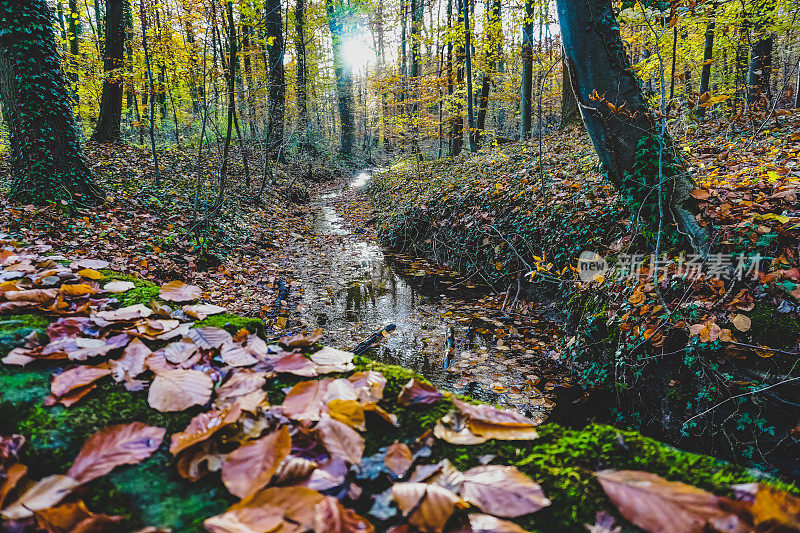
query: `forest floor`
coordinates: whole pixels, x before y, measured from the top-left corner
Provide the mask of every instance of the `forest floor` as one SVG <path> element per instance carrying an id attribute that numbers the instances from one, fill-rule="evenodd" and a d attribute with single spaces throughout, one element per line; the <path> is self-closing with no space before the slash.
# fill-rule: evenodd
<path id="1" fill-rule="evenodd" d="M 588 311 L 586 291 L 605 291 L 602 321 L 619 317 L 654 347 L 664 345 L 644 325 L 658 313 L 654 284 L 581 284 L 559 262 L 589 248 L 604 254 L 633 242 L 612 192 L 602 184 L 586 139 L 574 131 L 547 137 L 545 171 L 558 217 L 548 216 L 546 226 L 512 219 L 524 190 L 537 194 L 537 141 L 496 148 L 440 166 L 400 164 L 370 179 L 296 164 L 279 169 L 277 183 L 258 201 L 235 164 L 228 203 L 199 227 L 202 240 L 189 237 L 214 199 L 209 175 L 196 196 L 195 176 L 209 161 L 178 149 L 162 154 L 162 187 L 154 189 L 148 152 L 131 146 L 87 146 L 88 157 L 110 199 L 97 209 L 68 213 L 59 206 L 43 208 L 2 203 L 2 343 L 0 435 L 23 434 L 28 443 L 6 438 L 0 447 L 0 505 L 7 520 L 68 532 L 84 521 L 96 530 L 155 526 L 187 531 L 205 526 L 212 531 L 330 530 L 368 531 L 367 519 L 380 531 L 460 531 L 581 530 L 599 514 L 594 531 L 613 531 L 613 520 L 654 531 L 653 505 L 669 520 L 686 510 L 675 496 L 690 491 L 695 499 L 686 523 L 737 522 L 743 532 L 778 524 L 795 529 L 800 500 L 765 486 L 733 489 L 730 484 L 759 481 L 796 493 L 796 486 L 710 457 L 683 452 L 634 433 L 575 419 L 570 426 L 541 423 L 561 401 L 582 406 L 586 376 L 574 351 L 584 333 L 559 311 L 561 286 L 573 286 Z M 790 117 L 759 141 L 731 140 L 723 129 L 688 146 L 692 167 L 699 170 L 704 216 L 714 218 L 724 242 L 735 242 L 746 226 L 748 243 L 771 253 L 775 275 L 744 287 L 720 304 L 701 291 L 692 321 L 661 320 L 724 353 L 732 343 L 771 351 L 767 361 L 796 356 L 796 338 L 778 347 L 749 337 L 739 316 L 748 313 L 747 291 L 778 309 L 796 290 L 796 183 L 800 125 Z M 147 448 L 120 459 L 116 448 L 128 438 Z M 534 269 L 558 288 L 531 286 L 523 275 Z M 523 247 L 522 241 L 540 231 L 550 236 L 548 245 Z M 269 460 L 256 469 L 247 453 L 256 443 Z M 436 234 L 398 223 L 390 214 L 403 214 Z M 479 401 L 516 408 L 528 418 L 492 407 L 470 408 Z M 97 439 L 88 437 L 109 424 L 129 424 Z M 542 254 L 536 265 L 514 264 L 527 254 Z M 387 252 L 378 243 L 379 237 L 406 250 Z M 642 480 L 656 485 L 652 495 L 636 491 Z M 666 483 L 639 470 L 710 491 Z M 296 204 L 309 177 L 310 202 Z M 192 341 L 166 343 L 173 329 Z M 123 518 L 97 517 L 77 503 L 82 499 L 92 511 Z M 425 385 L 421 377 L 471 403 Z M 591 474 L 605 468 L 637 471 L 624 473 Z M 334 498 L 290 487 L 299 483 Z M 173 437 L 161 447 L 162 427 Z M 505 485 L 524 498 L 509 499 Z M 783 511 L 764 511 L 779 500 Z M 318 379 L 327 373 L 345 380 Z M 121 314 L 115 308 L 139 305 Z"/>

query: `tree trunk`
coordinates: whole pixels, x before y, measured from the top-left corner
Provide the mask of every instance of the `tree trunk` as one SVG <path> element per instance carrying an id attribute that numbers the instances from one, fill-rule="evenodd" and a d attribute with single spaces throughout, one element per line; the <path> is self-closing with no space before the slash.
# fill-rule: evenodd
<path id="1" fill-rule="evenodd" d="M 464 19 L 465 59 L 467 88 L 467 116 L 469 147 L 471 152 L 477 152 L 477 145 L 475 137 L 475 128 L 473 102 L 472 63 L 471 61 L 472 55 L 472 51 L 470 41 L 470 36 L 469 13 L 470 9 L 469 0 L 461 0 Z"/>
<path id="2" fill-rule="evenodd" d="M 497 63 L 498 55 L 497 44 L 501 38 L 501 5 L 500 0 L 487 0 L 487 18 L 484 33 L 485 33 L 486 67 L 483 72 L 481 88 L 478 99 L 478 110 L 475 137 L 477 146 L 480 146 L 480 141 L 485 129 L 490 90 L 493 82 L 493 75 L 497 68 Z"/>
<path id="3" fill-rule="evenodd" d="M 295 17 L 295 27 L 296 31 L 295 40 L 296 66 L 296 101 L 298 117 L 298 135 L 302 139 L 301 144 L 307 141 L 307 132 L 308 120 L 307 101 L 308 97 L 306 83 L 306 61 L 305 38 L 305 0 L 296 0 Z"/>
<path id="4" fill-rule="evenodd" d="M 235 66 L 237 62 L 237 40 L 232 3 L 228 2 L 226 6 L 227 18 L 227 24 L 226 22 L 229 45 L 229 59 L 227 63 L 226 77 L 228 97 L 226 133 L 223 148 L 218 195 L 214 206 L 214 210 L 219 209 L 222 205 L 226 190 L 228 164 L 232 134 L 235 117 Z"/>
<path id="5" fill-rule="evenodd" d="M 418 144 L 419 138 L 419 119 L 418 115 L 421 60 L 421 29 L 423 12 L 422 9 L 422 0 L 410 0 L 411 20 L 411 64 L 409 84 L 409 91 L 411 102 L 408 111 L 410 116 L 412 141 L 411 148 L 412 153 L 416 153 L 420 150 Z"/>
<path id="6" fill-rule="evenodd" d="M 533 28 L 535 13 L 534 0 L 525 0 L 525 10 L 522 35 L 522 74 L 521 97 L 521 114 L 520 137 L 524 140 L 530 139 L 531 126 L 532 120 L 532 96 L 533 46 Z"/>
<path id="7" fill-rule="evenodd" d="M 46 0 L 28 0 L 24 2 L 0 2 L 0 100 L 10 135 L 11 189 L 10 199 L 21 202 L 41 204 L 58 201 L 80 204 L 92 204 L 101 201 L 104 195 L 94 181 L 83 157 L 70 103 L 59 61 L 53 30 L 53 13 Z"/>
<path id="8" fill-rule="evenodd" d="M 285 76 L 283 60 L 284 54 L 284 43 L 281 19 L 282 7 L 280 0 L 265 0 L 265 15 L 267 35 L 269 66 L 269 115 L 267 137 L 269 143 L 282 143 L 284 130 L 285 98 Z"/>
<path id="9" fill-rule="evenodd" d="M 644 222 L 652 228 L 658 225 L 662 203 L 694 249 L 703 254 L 708 252 L 708 236 L 695 219 L 696 203 L 690 194 L 695 185 L 690 175 L 670 163 L 676 157 L 670 140 L 662 136 L 644 100 L 639 84 L 630 69 L 630 63 L 625 53 L 611 0 L 588 0 L 584 2 L 556 0 L 566 58 L 575 66 L 576 93 L 583 118 L 594 147 L 611 181 L 622 194 L 634 215 L 645 217 Z M 625 104 L 625 112 L 618 111 Z"/>
<path id="10" fill-rule="evenodd" d="M 709 92 L 710 84 L 711 62 L 713 58 L 713 49 L 715 26 L 715 10 L 716 6 L 712 4 L 712 8 L 711 18 L 708 22 L 705 34 L 704 61 L 702 68 L 699 92 L 701 96 Z M 698 109 L 698 116 L 701 120 L 705 117 L 707 106 L 702 103 Z"/>
<path id="11" fill-rule="evenodd" d="M 149 135 L 155 174 L 154 177 L 154 184 L 156 188 L 160 187 L 160 172 L 155 142 L 154 123 L 154 110 L 155 102 L 153 77 L 150 58 L 150 53 L 147 38 L 147 16 L 145 4 L 145 0 L 140 0 L 140 16 L 142 36 L 142 43 L 148 82 L 147 101 L 149 105 Z"/>
<path id="12" fill-rule="evenodd" d="M 747 103 L 752 105 L 760 101 L 762 97 L 770 98 L 770 76 L 772 68 L 772 58 L 773 36 L 768 30 L 769 18 L 775 7 L 773 0 L 761 0 L 754 3 L 754 14 L 755 18 L 753 42 L 750 57 L 748 80 Z"/>
<path id="13" fill-rule="evenodd" d="M 798 59 L 797 72 L 795 88 L 795 108 L 800 109 L 800 58 Z"/>
<path id="14" fill-rule="evenodd" d="M 344 34 L 344 25 L 346 21 L 342 19 L 346 14 L 338 0 L 326 0 L 326 7 L 329 29 L 331 33 L 338 108 L 341 125 L 341 143 L 340 152 L 344 155 L 351 156 L 354 145 L 355 123 L 353 104 L 353 88 L 352 69 L 344 60 L 342 52 L 342 41 Z"/>
<path id="15" fill-rule="evenodd" d="M 575 68 L 567 59 L 565 53 L 562 63 L 562 96 L 561 119 L 560 127 L 564 128 L 581 121 L 581 117 L 576 98 L 575 72 Z"/>
<path id="16" fill-rule="evenodd" d="M 105 32 L 106 40 L 104 48 L 104 77 L 99 116 L 96 127 L 91 139 L 100 142 L 117 142 L 120 137 L 120 127 L 122 112 L 123 82 L 124 76 L 122 75 L 125 34 L 124 10 L 125 0 L 106 0 L 106 25 Z"/>
<path id="17" fill-rule="evenodd" d="M 462 115 L 463 105 L 458 97 L 453 104 L 450 138 L 451 138 L 451 156 L 455 156 L 459 154 L 463 147 L 463 132 L 464 120 Z M 454 60 L 456 65 L 455 82 L 455 86 L 460 90 L 462 86 L 464 78 L 464 46 L 460 39 L 454 51 Z M 458 26 L 462 26 L 464 21 L 464 12 L 461 0 L 455 0 L 456 3 Z"/>

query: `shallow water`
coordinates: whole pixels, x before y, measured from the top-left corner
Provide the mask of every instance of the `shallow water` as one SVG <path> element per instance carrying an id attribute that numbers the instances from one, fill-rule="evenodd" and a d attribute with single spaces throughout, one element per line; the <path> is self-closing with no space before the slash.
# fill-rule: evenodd
<path id="1" fill-rule="evenodd" d="M 349 190 L 363 187 L 371 177 L 363 172 L 344 187 L 317 195 L 313 202 L 317 208 L 314 223 L 316 232 L 317 264 L 305 266 L 304 278 L 314 281 L 304 285 L 304 312 L 307 322 L 323 328 L 329 343 L 350 350 L 390 323 L 396 326 L 395 331 L 368 351 L 368 355 L 377 360 L 411 368 L 423 375 L 438 387 L 463 393 L 486 400 L 517 407 L 532 414 L 549 410 L 553 404 L 534 387 L 540 381 L 510 353 L 497 350 L 492 334 L 485 331 L 469 311 L 480 314 L 480 307 L 473 305 L 482 290 L 459 276 L 442 276 L 440 270 L 412 258 L 394 256 L 346 227 L 336 208 L 336 201 Z M 452 338 L 453 349 L 448 351 L 447 338 Z M 451 358 L 453 363 L 447 369 L 445 361 Z M 454 313 L 453 309 L 466 310 L 463 314 Z"/>

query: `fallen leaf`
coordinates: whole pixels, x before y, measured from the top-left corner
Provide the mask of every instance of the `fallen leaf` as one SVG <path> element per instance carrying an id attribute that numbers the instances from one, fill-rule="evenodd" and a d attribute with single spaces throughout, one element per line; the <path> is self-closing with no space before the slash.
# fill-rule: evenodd
<path id="1" fill-rule="evenodd" d="M 197 319 L 198 320 L 202 320 L 208 316 L 219 314 L 227 311 L 227 308 L 221 306 L 210 304 L 197 304 L 195 305 L 185 305 L 181 308 L 187 315 Z"/>
<path id="2" fill-rule="evenodd" d="M 412 379 L 401 389 L 397 399 L 399 404 L 405 406 L 431 404 L 440 400 L 443 397 L 440 391 L 428 384 Z"/>
<path id="3" fill-rule="evenodd" d="M 326 496 L 323 500 L 316 505 L 314 513 L 314 531 L 319 532 L 342 533 L 374 533 L 375 529 L 368 521 L 351 510 L 343 507 L 337 498 Z"/>
<path id="4" fill-rule="evenodd" d="M 53 507 L 81 484 L 74 479 L 64 475 L 51 475 L 40 480 L 24 493 L 21 497 L 6 508 L 0 511 L 0 515 L 11 520 L 20 520 L 32 516 L 37 511 Z"/>
<path id="5" fill-rule="evenodd" d="M 357 430 L 363 431 L 365 428 L 365 414 L 363 406 L 358 402 L 354 400 L 348 400 L 334 399 L 328 402 L 328 413 L 330 417 L 343 423 Z"/>
<path id="6" fill-rule="evenodd" d="M 322 374 L 334 372 L 348 372 L 354 369 L 353 361 L 354 353 L 325 346 L 321 349 L 311 354 L 310 358 L 317 366 L 317 373 Z"/>
<path id="7" fill-rule="evenodd" d="M 299 334 L 282 338 L 281 343 L 289 348 L 299 348 L 310 347 L 322 338 L 323 332 L 321 328 L 317 328 L 309 335 Z"/>
<path id="8" fill-rule="evenodd" d="M 637 471 L 621 471 L 605 470 L 596 473 L 597 478 L 606 493 L 624 517 L 648 532 L 662 532 L 679 531 L 689 533 L 701 533 L 714 528 L 723 531 L 747 531 L 736 516 L 721 509 L 719 497 L 695 487 L 683 483 L 668 481 L 654 474 Z"/>
<path id="9" fill-rule="evenodd" d="M 300 376 L 307 377 L 315 377 L 318 373 L 316 364 L 301 353 L 295 352 L 293 353 L 288 353 L 276 360 L 273 366 L 273 371 L 280 373 L 289 373 Z"/>
<path id="10" fill-rule="evenodd" d="M 794 531 L 800 530 L 800 498 L 760 483 L 733 485 L 733 489 L 740 495 L 748 495 L 748 501 L 752 502 L 748 510 L 758 531 L 779 531 L 783 528 Z"/>
<path id="11" fill-rule="evenodd" d="M 222 467 L 222 481 L 231 493 L 243 499 L 266 486 L 277 471 L 283 460 L 287 457 L 291 450 L 291 439 L 287 427 L 283 426 L 278 430 L 273 432 L 266 436 L 238 448 L 228 455 Z"/>
<path id="12" fill-rule="evenodd" d="M 469 504 L 450 491 L 436 485 L 430 485 L 422 483 L 397 483 L 392 486 L 392 499 L 396 502 L 398 507 L 411 524 L 423 533 L 440 533 L 452 514 L 458 509 L 468 509 Z"/>
<path id="13" fill-rule="evenodd" d="M 172 281 L 160 286 L 159 293 L 160 298 L 167 301 L 178 302 L 185 302 L 199 299 L 202 294 L 202 290 L 200 287 L 193 285 L 189 285 L 181 281 Z"/>
<path id="14" fill-rule="evenodd" d="M 39 527 L 51 532 L 90 533 L 99 533 L 118 528 L 118 524 L 123 520 L 123 516 L 110 516 L 103 514 L 97 514 L 90 512 L 82 501 L 58 505 L 58 506 L 40 510 L 35 513 Z"/>
<path id="15" fill-rule="evenodd" d="M 149 316 L 153 313 L 152 309 L 142 304 L 137 304 L 111 311 L 103 311 L 97 312 L 94 316 L 103 320 L 112 321 L 125 321 L 134 320 L 140 318 L 145 318 Z"/>
<path id="16" fill-rule="evenodd" d="M 551 503 L 549 499 L 545 497 L 541 487 L 513 466 L 486 465 L 472 468 L 463 473 L 464 479 L 460 495 L 467 501 L 475 505 L 486 513 L 502 517 L 516 517 L 535 512 Z"/>
<path id="17" fill-rule="evenodd" d="M 199 347 L 207 350 L 215 348 L 219 348 L 224 344 L 232 342 L 232 336 L 225 329 L 208 326 L 202 326 L 204 327 L 191 328 L 188 332 L 187 336 Z"/>
<path id="18" fill-rule="evenodd" d="M 473 405 L 454 398 L 453 399 L 454 406 L 472 421 L 484 422 L 488 424 L 500 425 L 518 427 L 527 427 L 539 425 L 541 421 L 530 419 L 513 410 L 501 409 L 495 407 L 487 404 Z"/>
<path id="19" fill-rule="evenodd" d="M 349 463 L 357 465 L 361 463 L 365 444 L 363 438 L 354 430 L 347 425 L 324 415 L 314 428 L 314 432 L 318 437 L 321 442 L 332 458 L 340 458 Z"/>
<path id="20" fill-rule="evenodd" d="M 162 412 L 185 410 L 194 405 L 203 405 L 210 400 L 213 384 L 211 378 L 202 371 L 177 369 L 157 374 L 150 387 L 148 395 L 148 402 L 151 407 Z"/>
<path id="21" fill-rule="evenodd" d="M 117 281 L 112 281 L 104 285 L 101 289 L 105 292 L 116 294 L 125 292 L 131 289 L 135 288 L 135 284 L 129 281 L 115 280 Z"/>
<path id="22" fill-rule="evenodd" d="M 133 423 L 109 426 L 92 435 L 84 444 L 78 456 L 67 473 L 69 477 L 82 484 L 107 474 L 119 465 L 138 463 L 151 455 L 160 445 L 164 437 L 166 429 L 147 425 L 140 422 Z"/>
<path id="23" fill-rule="evenodd" d="M 378 402 L 382 399 L 385 386 L 387 382 L 386 378 L 379 372 L 371 370 L 354 373 L 348 379 L 353 385 L 357 392 L 359 401 L 366 403 Z"/>
<path id="24" fill-rule="evenodd" d="M 490 515 L 477 513 L 470 513 L 468 516 L 469 524 L 468 528 L 456 530 L 452 533 L 526 533 L 526 530 L 512 522 L 500 519 Z"/>
<path id="25" fill-rule="evenodd" d="M 323 495 L 307 487 L 294 487 L 274 487 L 261 490 L 245 500 L 233 505 L 229 510 L 237 510 L 247 508 L 253 508 L 272 507 L 282 509 L 286 519 L 290 520 L 298 524 L 303 528 L 311 530 L 314 526 L 314 512 L 316 505 L 324 499 Z"/>
<path id="26" fill-rule="evenodd" d="M 98 271 L 90 268 L 87 268 L 80 270 L 76 273 L 82 277 L 93 280 L 101 280 L 105 278 L 105 275 Z"/>
<path id="27" fill-rule="evenodd" d="M 235 423 L 239 418 L 241 414 L 241 409 L 235 402 L 232 406 L 218 410 L 214 410 L 199 414 L 192 418 L 188 425 L 182 432 L 174 433 L 171 438 L 171 442 L 169 452 L 175 455 L 209 438 L 225 426 Z"/>
<path id="28" fill-rule="evenodd" d="M 283 519 L 284 511 L 277 507 L 267 505 L 259 507 L 249 507 L 228 511 L 222 514 L 207 519 L 203 524 L 209 533 L 268 533 L 280 531 L 285 523 Z"/>
<path id="29" fill-rule="evenodd" d="M 51 384 L 51 393 L 57 398 L 64 396 L 76 389 L 89 385 L 102 378 L 111 374 L 111 370 L 105 367 L 81 365 L 77 367 L 67 370 L 55 376 Z"/>
<path id="30" fill-rule="evenodd" d="M 403 478 L 414 461 L 413 455 L 407 445 L 399 442 L 394 442 L 387 450 L 384 458 L 384 462 L 387 468 L 398 478 Z"/>
<path id="31" fill-rule="evenodd" d="M 300 382 L 293 386 L 285 398 L 282 405 L 284 414 L 289 418 L 300 421 L 316 421 L 320 419 L 322 413 L 327 410 L 327 403 L 324 399 L 328 386 L 332 380 L 329 377 L 324 379 Z"/>
<path id="32" fill-rule="evenodd" d="M 145 361 L 152 352 L 140 339 L 134 338 L 124 350 L 121 358 L 116 360 L 110 360 L 109 363 L 113 377 L 116 382 L 133 379 L 143 373 L 145 369 Z"/>
<path id="33" fill-rule="evenodd" d="M 751 322 L 750 318 L 743 314 L 737 314 L 731 317 L 731 322 L 736 328 L 738 330 L 742 332 L 747 332 L 751 327 Z"/>

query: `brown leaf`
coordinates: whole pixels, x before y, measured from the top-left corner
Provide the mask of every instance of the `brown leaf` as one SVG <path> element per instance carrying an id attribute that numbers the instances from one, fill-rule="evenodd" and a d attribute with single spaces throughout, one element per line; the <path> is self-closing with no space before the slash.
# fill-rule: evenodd
<path id="1" fill-rule="evenodd" d="M 284 414 L 289 418 L 300 421 L 315 421 L 320 419 L 321 414 L 327 410 L 327 404 L 324 399 L 328 386 L 332 380 L 330 378 L 308 381 L 296 383 L 286 396 L 282 405 Z"/>
<path id="2" fill-rule="evenodd" d="M 282 426 L 279 430 L 275 431 L 264 437 L 243 446 L 235 450 L 228 455 L 222 468 L 222 481 L 231 493 L 243 499 L 266 486 L 270 481 L 282 462 L 288 455 L 291 450 L 291 439 L 287 426 Z"/>
<path id="3" fill-rule="evenodd" d="M 164 412 L 185 410 L 194 405 L 203 405 L 210 400 L 213 384 L 211 378 L 202 371 L 177 369 L 164 372 L 157 375 L 151 384 L 148 395 L 148 403 L 154 409 Z"/>
<path id="4" fill-rule="evenodd" d="M 287 456 L 279 466 L 275 474 L 276 480 L 276 484 L 285 485 L 290 485 L 302 482 L 308 479 L 318 466 L 316 462 L 293 456 Z"/>
<path id="5" fill-rule="evenodd" d="M 323 500 L 316 505 L 314 515 L 314 532 L 343 533 L 374 533 L 375 529 L 368 521 L 351 510 L 344 508 L 336 498 L 327 495 Z"/>
<path id="6" fill-rule="evenodd" d="M 662 533 L 677 531 L 689 533 L 701 533 L 714 528 L 726 531 L 747 531 L 736 516 L 720 509 L 720 498 L 710 493 L 684 483 L 668 481 L 654 474 L 637 471 L 622 471 L 604 470 L 595 474 L 604 490 L 623 516 L 646 531 Z"/>
<path id="7" fill-rule="evenodd" d="M 176 455 L 182 451 L 187 449 L 194 445 L 204 441 L 224 427 L 234 423 L 238 420 L 241 414 L 241 410 L 237 403 L 220 410 L 214 410 L 199 414 L 192 418 L 184 431 L 172 434 L 169 452 Z"/>
<path id="8" fill-rule="evenodd" d="M 699 200 L 703 200 L 707 199 L 711 196 L 710 195 L 709 191 L 702 189 L 696 189 L 690 192 L 692 197 Z"/>
<path id="9" fill-rule="evenodd" d="M 354 373 L 348 379 L 357 390 L 359 402 L 368 403 L 377 402 L 382 399 L 385 386 L 387 382 L 386 378 L 379 372 L 371 370 Z"/>
<path id="10" fill-rule="evenodd" d="M 475 405 L 470 404 L 453 397 L 453 404 L 466 416 L 472 421 L 484 422 L 490 424 L 518 427 L 527 427 L 539 425 L 541 421 L 528 418 L 513 410 L 500 409 L 487 404 Z"/>
<path id="11" fill-rule="evenodd" d="M 364 449 L 364 439 L 354 430 L 345 424 L 324 415 L 313 430 L 332 458 L 340 458 L 349 463 L 357 465 L 360 464 Z"/>
<path id="12" fill-rule="evenodd" d="M 396 477 L 400 478 L 404 477 L 414 461 L 413 455 L 407 445 L 399 442 L 394 442 L 387 450 L 384 458 L 384 462 L 387 467 Z"/>
<path id="13" fill-rule="evenodd" d="M 402 388 L 397 400 L 399 404 L 405 406 L 427 404 L 431 404 L 437 402 L 442 398 L 442 394 L 435 388 L 428 384 L 412 379 Z"/>
<path id="14" fill-rule="evenodd" d="M 392 498 L 409 522 L 423 533 L 440 533 L 451 516 L 456 510 L 469 508 L 469 504 L 450 491 L 436 485 L 430 485 L 422 483 L 397 483 L 392 486 Z"/>
<path id="15" fill-rule="evenodd" d="M 488 465 L 471 468 L 464 473 L 464 481 L 460 494 L 467 501 L 475 505 L 485 512 L 496 516 L 507 517 L 517 517 L 537 511 L 551 503 L 549 499 L 545 497 L 541 487 L 513 466 Z"/>
<path id="16" fill-rule="evenodd" d="M 188 331 L 187 336 L 200 348 L 208 350 L 214 348 L 219 348 L 224 344 L 232 342 L 232 336 L 225 330 L 221 328 L 206 326 L 193 328 Z"/>
<path id="17" fill-rule="evenodd" d="M 233 373 L 229 379 L 221 386 L 216 389 L 216 399 L 215 403 L 226 403 L 260 390 L 266 382 L 268 374 L 263 372 L 256 372 L 252 370 L 246 369 Z"/>
<path id="18" fill-rule="evenodd" d="M 490 515 L 477 513 L 471 513 L 468 515 L 469 523 L 468 527 L 451 532 L 454 533 L 526 533 L 526 530 L 514 523 L 509 521 L 502 520 Z"/>
<path id="19" fill-rule="evenodd" d="M 752 503 L 749 508 L 749 512 L 758 531 L 779 531 L 783 528 L 795 531 L 800 530 L 800 498 L 760 483 L 733 485 L 734 490 L 739 494 L 746 494 Z"/>
<path id="20" fill-rule="evenodd" d="M 284 513 L 282 509 L 272 506 L 262 506 L 260 507 L 247 507 L 235 510 L 231 510 L 205 520 L 204 525 L 207 531 L 211 533 L 268 533 L 282 531 L 285 523 L 283 519 Z"/>
<path id="21" fill-rule="evenodd" d="M 252 366 L 259 361 L 249 353 L 248 350 L 239 343 L 232 342 L 224 344 L 221 348 L 220 355 L 224 363 L 233 367 L 243 367 Z"/>
<path id="22" fill-rule="evenodd" d="M 52 302 L 56 299 L 57 293 L 56 289 L 27 289 L 29 290 L 7 291 L 4 294 L 5 298 L 10 301 L 29 302 L 37 304 L 48 304 Z"/>
<path id="23" fill-rule="evenodd" d="M 232 506 L 229 510 L 237 510 L 247 508 L 275 507 L 283 510 L 285 518 L 297 523 L 303 528 L 312 529 L 314 525 L 314 512 L 316 505 L 324 499 L 323 495 L 316 491 L 303 487 L 271 487 L 256 493 L 249 498 Z"/>
<path id="24" fill-rule="evenodd" d="M 208 316 L 222 313 L 228 311 L 225 307 L 209 304 L 198 304 L 194 305 L 185 305 L 181 308 L 187 315 L 197 319 L 198 320 L 202 320 Z"/>
<path id="25" fill-rule="evenodd" d="M 313 377 L 317 375 L 317 365 L 312 361 L 299 352 L 285 354 L 274 362 L 273 371 L 280 373 L 289 373 L 300 376 L 309 377 Z"/>
<path id="26" fill-rule="evenodd" d="M 106 376 L 111 374 L 111 370 L 104 366 L 90 366 L 82 365 L 77 367 L 67 370 L 54 377 L 51 387 L 51 393 L 57 398 L 61 397 L 66 395 L 75 389 L 89 385 Z"/>
<path id="27" fill-rule="evenodd" d="M 37 482 L 16 501 L 4 509 L 0 511 L 0 515 L 8 519 L 17 520 L 33 516 L 33 512 L 53 507 L 80 485 L 75 479 L 64 475 L 53 475 L 44 478 Z"/>
<path id="28" fill-rule="evenodd" d="M 145 361 L 152 352 L 140 339 L 134 338 L 124 350 L 121 358 L 116 360 L 110 360 L 109 363 L 114 380 L 117 382 L 128 380 L 135 378 L 144 372 L 145 368 Z"/>
<path id="29" fill-rule="evenodd" d="M 0 509 L 2 509 L 5 503 L 5 501 L 12 492 L 16 490 L 21 481 L 26 477 L 28 468 L 24 465 L 16 462 L 8 467 L 5 472 L 5 478 L 3 482 L 0 486 Z"/>
<path id="30" fill-rule="evenodd" d="M 67 473 L 68 476 L 82 484 L 107 474 L 116 467 L 126 464 L 135 464 L 150 456 L 160 445 L 164 437 L 166 429 L 147 425 L 140 422 L 133 423 L 109 426 L 97 432 L 86 441 L 74 463 Z"/>
<path id="31" fill-rule="evenodd" d="M 334 399 L 328 402 L 328 413 L 330 417 L 343 423 L 357 430 L 363 431 L 365 428 L 365 414 L 363 406 L 355 400 L 346 400 Z"/>
<path id="32" fill-rule="evenodd" d="M 175 341 L 169 344 L 155 353 L 162 353 L 165 359 L 171 363 L 176 364 L 181 364 L 195 354 L 198 348 L 197 345 L 192 342 Z"/>
<path id="33" fill-rule="evenodd" d="M 282 338 L 281 343 L 289 348 L 299 348 L 310 347 L 322 338 L 323 332 L 321 328 L 317 328 L 309 335 L 299 334 Z"/>
<path id="34" fill-rule="evenodd" d="M 164 300 L 175 302 L 185 302 L 199 299 L 202 294 L 202 290 L 200 287 L 193 285 L 189 285 L 181 281 L 173 281 L 162 285 L 159 290 L 159 297 Z"/>
<path id="35" fill-rule="evenodd" d="M 181 477 L 195 482 L 210 472 L 216 472 L 221 470 L 226 454 L 219 452 L 214 441 L 207 440 L 180 454 L 177 459 L 176 469 Z"/>
<path id="36" fill-rule="evenodd" d="M 735 314 L 731 319 L 731 323 L 735 326 L 738 331 L 745 332 L 751 329 L 751 322 L 750 318 L 743 314 Z"/>
<path id="37" fill-rule="evenodd" d="M 91 513 L 82 501 L 68 503 L 35 512 L 39 527 L 51 532 L 90 533 L 98 533 L 111 530 L 120 523 L 124 517 Z"/>
<path id="38" fill-rule="evenodd" d="M 83 283 L 79 284 L 65 284 L 60 287 L 58 291 L 59 294 L 71 297 L 80 297 L 95 294 L 97 291 L 87 284 Z"/>

